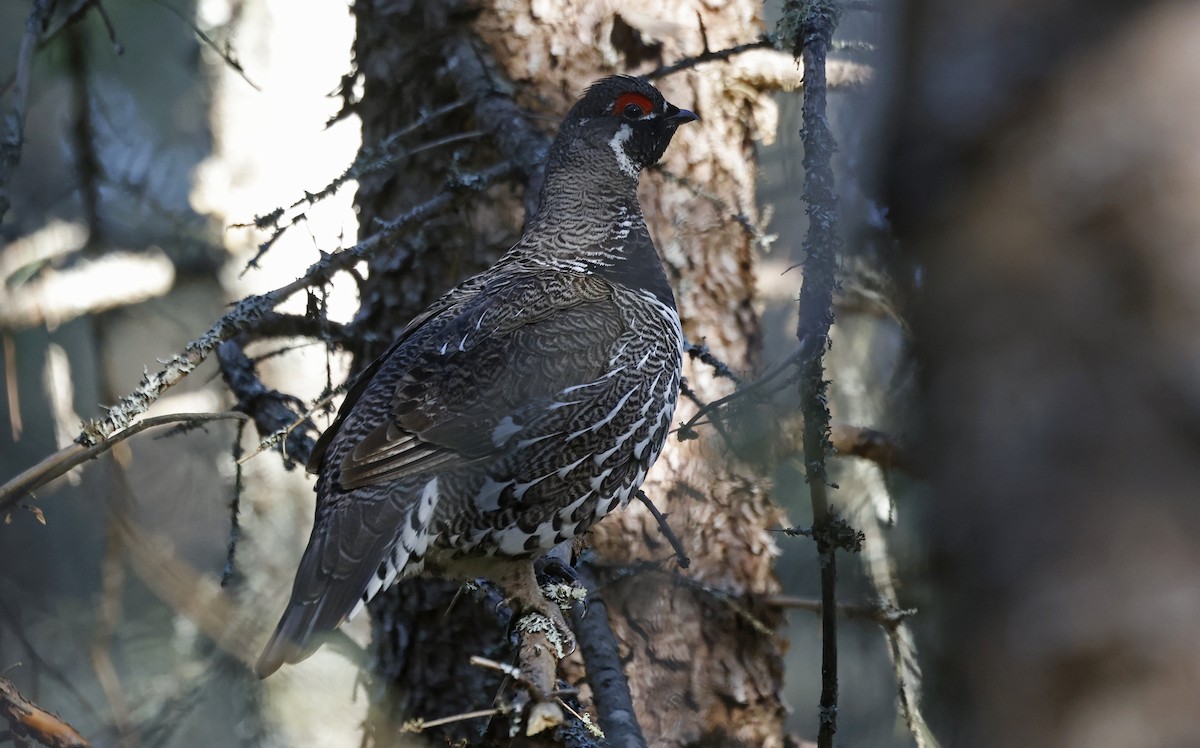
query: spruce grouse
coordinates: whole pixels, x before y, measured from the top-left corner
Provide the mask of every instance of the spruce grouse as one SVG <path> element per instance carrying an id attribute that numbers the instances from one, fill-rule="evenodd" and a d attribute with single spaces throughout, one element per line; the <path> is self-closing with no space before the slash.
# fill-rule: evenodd
<path id="1" fill-rule="evenodd" d="M 549 152 L 539 208 L 521 239 L 490 269 L 459 284 L 411 322 L 383 356 L 362 373 L 312 455 L 308 469 L 318 473 L 315 525 L 297 572 L 290 601 L 256 668 L 261 678 L 314 652 L 321 640 L 391 582 L 423 572 L 460 579 L 488 577 L 524 606 L 546 614 L 571 638 L 560 611 L 536 587 L 532 561 L 557 544 L 581 534 L 636 493 L 667 439 L 679 388 L 683 339 L 673 294 L 643 218 L 636 193 L 640 170 L 660 159 L 678 126 L 698 117 L 665 101 L 658 89 L 637 78 L 614 76 L 595 82 L 569 112 Z"/>

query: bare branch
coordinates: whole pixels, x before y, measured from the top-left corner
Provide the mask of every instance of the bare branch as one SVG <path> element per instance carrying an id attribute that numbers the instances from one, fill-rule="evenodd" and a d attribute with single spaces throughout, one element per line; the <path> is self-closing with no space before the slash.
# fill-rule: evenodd
<path id="1" fill-rule="evenodd" d="M 709 349 L 705 342 L 697 344 L 688 342 L 685 346 L 685 350 L 693 360 L 699 360 L 713 368 L 714 372 L 717 376 L 731 380 L 738 387 L 742 386 L 743 382 L 729 367 L 726 363 L 715 356 Z"/>
<path id="2" fill-rule="evenodd" d="M 655 80 L 709 62 L 723 61 L 728 63 L 726 73 L 735 80 L 762 92 L 798 90 L 803 84 L 803 68 L 798 66 L 795 56 L 776 49 L 776 38 L 772 35 L 765 35 L 757 40 L 740 44 L 721 50 L 709 50 L 661 67 L 642 76 L 646 80 Z M 826 82 L 829 88 L 839 88 L 862 85 L 871 79 L 874 71 L 870 66 L 847 60 L 827 61 Z"/>
<path id="3" fill-rule="evenodd" d="M 24 140 L 24 129 L 31 82 L 33 59 L 41 35 L 45 31 L 56 6 L 56 0 L 34 0 L 32 9 L 26 23 L 17 57 L 13 89 L 13 102 L 10 111 L 4 116 L 3 128 L 0 132 L 0 220 L 6 214 L 11 204 L 8 194 L 8 185 L 19 162 Z"/>
<path id="4" fill-rule="evenodd" d="M 24 697 L 10 680 L 0 675 L 0 715 L 8 721 L 11 732 L 16 737 L 34 740 L 50 748 L 90 748 L 90 743 L 70 725 L 57 716 Z"/>
<path id="5" fill-rule="evenodd" d="M 286 208 L 281 207 L 265 215 L 256 216 L 252 224 L 233 224 L 237 229 L 252 226 L 259 229 L 276 228 L 285 212 L 303 205 L 310 205 L 334 194 L 347 182 L 394 166 L 399 156 L 412 153 L 399 147 L 400 140 L 442 117 L 467 105 L 469 100 L 459 100 L 425 113 L 412 122 L 391 133 L 377 146 L 363 148 L 349 167 L 320 190 L 314 193 L 309 192 Z"/>
<path id="6" fill-rule="evenodd" d="M 148 418 L 133 424 L 118 433 L 107 436 L 94 445 L 73 444 L 49 456 L 4 484 L 0 488 L 0 512 L 6 511 L 24 496 L 66 473 L 75 467 L 111 449 L 117 444 L 147 429 L 182 423 L 193 424 L 219 420 L 248 419 L 247 415 L 237 412 L 193 413 L 172 414 Z"/>
<path id="7" fill-rule="evenodd" d="M 396 139 L 428 123 L 438 116 L 461 107 L 466 102 L 457 102 L 435 111 L 391 135 L 380 149 L 360 152 L 350 167 L 318 192 L 306 194 L 286 208 L 279 208 L 264 216 L 257 217 L 252 225 L 260 229 L 272 227 L 276 229 L 265 241 L 261 242 L 255 254 L 246 264 L 243 274 L 249 269 L 259 267 L 259 261 L 287 231 L 307 218 L 307 212 L 294 213 L 288 221 L 280 225 L 283 218 L 288 212 L 304 206 L 311 206 L 335 193 L 347 182 L 392 169 L 402 159 L 426 151 L 475 139 L 483 135 L 481 131 L 457 133 L 409 148 L 399 148 L 395 146 Z M 246 227 L 252 224 L 235 224 L 235 227 Z"/>

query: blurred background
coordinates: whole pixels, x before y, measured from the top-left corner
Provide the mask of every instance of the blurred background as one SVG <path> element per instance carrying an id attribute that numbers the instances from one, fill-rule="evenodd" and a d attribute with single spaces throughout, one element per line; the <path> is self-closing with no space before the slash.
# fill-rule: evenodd
<path id="1" fill-rule="evenodd" d="M 915 609 L 901 624 L 847 617 L 840 628 L 839 746 L 1200 746 L 1200 527 L 1200 22 L 1193 4 L 991 0 L 847 3 L 831 58 L 829 116 L 839 147 L 836 163 L 843 235 L 835 327 L 826 361 L 834 426 L 878 429 L 904 455 L 891 464 L 848 456 L 831 461 L 834 502 L 866 539 L 862 553 L 842 558 L 839 598 L 870 610 Z M 74 440 L 82 419 L 96 418 L 244 296 L 281 286 L 358 235 L 353 182 L 316 204 L 293 205 L 346 170 L 362 141 L 356 115 L 340 116 L 356 29 L 347 3 L 306 4 L 302 13 L 285 0 L 89 0 L 58 5 L 33 59 L 20 162 L 4 190 L 11 202 L 0 223 L 0 326 L 5 394 L 0 400 L 0 482 Z M 253 452 L 259 440 L 228 421 L 177 434 L 168 428 L 134 437 L 7 511 L 0 529 L 0 672 L 31 699 L 61 715 L 97 746 L 358 746 L 369 702 L 353 659 L 325 647 L 312 660 L 261 683 L 244 667 L 278 612 L 311 523 L 312 479 L 269 452 L 235 466 L 234 444 Z M 762 323 L 760 372 L 793 352 L 805 229 L 799 89 L 764 93 L 756 117 L 757 205 L 764 234 L 756 243 L 754 308 Z M 820 625 L 806 604 L 820 595 L 813 543 L 779 534 L 776 565 L 787 615 L 784 694 L 787 732 L 811 740 L 818 729 Z M 304 337 L 253 349 L 262 379 L 311 403 L 346 375 L 348 358 Z M 235 402 L 210 360 L 151 407 L 150 414 L 229 411 Z M 0 4 L 0 108 L 13 108 L 30 1 Z M 793 527 L 812 523 L 801 458 L 793 449 L 768 463 L 772 494 Z M 260 240 L 254 219 L 282 207 L 305 216 L 250 270 Z M 797 399 L 786 391 L 765 408 L 764 441 L 790 428 Z M 329 319 L 350 322 L 359 303 L 352 281 L 329 288 Z M 241 541 L 230 565 L 230 502 L 238 494 Z M 769 2 L 747 41 L 774 27 L 783 7 Z M 348 631 L 361 644 L 370 637 L 361 618 Z M 300 296 L 282 309 L 303 314 Z"/>

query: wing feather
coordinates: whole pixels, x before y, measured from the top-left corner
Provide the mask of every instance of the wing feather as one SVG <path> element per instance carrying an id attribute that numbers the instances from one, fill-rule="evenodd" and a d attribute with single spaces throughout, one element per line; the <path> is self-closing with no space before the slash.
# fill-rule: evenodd
<path id="1" fill-rule="evenodd" d="M 504 450 L 508 440 L 555 411 L 556 398 L 585 399 L 591 391 L 578 388 L 605 376 L 626 324 L 607 281 L 588 274 L 511 273 L 486 285 L 469 280 L 407 326 L 386 354 L 365 370 L 350 390 L 333 425 L 320 437 L 308 467 L 320 473 L 315 526 L 295 578 L 291 600 L 256 669 L 263 678 L 284 663 L 307 658 L 320 642 L 314 638 L 335 628 L 363 601 L 364 593 L 382 588 L 373 575 L 389 581 L 401 572 L 412 556 L 425 553 L 437 497 L 437 474 L 483 463 Z"/>

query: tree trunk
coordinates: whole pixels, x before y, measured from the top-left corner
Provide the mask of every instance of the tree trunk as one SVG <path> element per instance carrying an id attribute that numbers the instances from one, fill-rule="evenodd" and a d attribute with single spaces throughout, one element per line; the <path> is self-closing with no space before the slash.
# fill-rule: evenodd
<path id="1" fill-rule="evenodd" d="M 561 116 L 591 81 L 614 72 L 642 73 L 679 58 L 753 39 L 761 32 L 757 2 L 669 0 L 649 16 L 643 3 L 555 2 L 402 3 L 360 0 L 353 5 L 359 27 L 355 54 L 362 83 L 363 149 L 377 148 L 397 130 L 456 100 L 465 105 L 433 118 L 406 141 L 412 146 L 475 130 L 481 135 L 409 155 L 383 177 L 363 179 L 358 194 L 362 233 L 441 192 L 453 174 L 471 174 L 508 160 L 517 178 L 463 195 L 372 259 L 356 326 L 375 335 L 357 352 L 363 367 L 412 316 L 455 282 L 490 265 L 518 236 L 524 216 L 537 195 L 540 161 Z M 753 600 L 778 589 L 771 566 L 776 547 L 767 528 L 779 525 L 780 513 L 768 500 L 754 469 L 733 459 L 719 435 L 703 429 L 700 439 L 682 443 L 672 440 L 645 486 L 685 544 L 693 565 L 680 571 L 648 510 L 635 504 L 602 523 L 588 538 L 603 580 L 602 591 L 644 733 L 651 745 L 783 745 L 778 612 L 761 610 Z M 660 169 L 644 176 L 641 196 L 648 222 L 675 288 L 685 333 L 739 371 L 754 367 L 760 330 L 752 306 L 753 237 L 742 226 L 755 222 L 754 173 L 749 130 L 756 94 L 723 85 L 720 65 L 684 71 L 657 82 L 669 100 L 697 111 L 704 120 L 680 132 Z M 491 707 L 500 684 L 468 663 L 471 654 L 509 660 L 508 638 L 494 599 L 442 582 L 419 580 L 403 584 L 372 605 L 378 676 L 394 686 L 372 725 L 376 745 L 392 745 L 401 716 L 430 719 Z M 729 393 L 731 385 L 702 364 L 685 363 L 687 382 L 704 401 Z M 448 725 L 438 735 L 478 741 L 481 720 Z M 582 668 L 577 654 L 562 671 L 579 684 Z M 684 400 L 677 417 L 685 420 L 695 409 Z"/>

